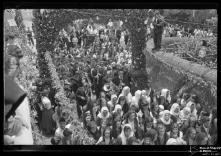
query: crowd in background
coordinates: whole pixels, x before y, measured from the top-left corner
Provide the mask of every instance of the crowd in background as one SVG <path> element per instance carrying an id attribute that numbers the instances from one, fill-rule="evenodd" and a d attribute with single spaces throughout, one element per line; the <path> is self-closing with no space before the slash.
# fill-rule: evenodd
<path id="1" fill-rule="evenodd" d="M 179 38 L 184 37 L 214 37 L 214 35 L 211 29 L 203 28 L 195 28 L 185 27 L 181 25 L 175 24 L 177 25 L 167 25 L 164 29 L 164 33 L 162 33 L 166 36 L 164 37 L 181 37 Z"/>
<path id="2" fill-rule="evenodd" d="M 59 56 L 65 53 L 68 54 L 62 57 L 72 57 L 74 62 L 71 71 L 71 77 L 66 84 L 65 91 L 70 99 L 76 101 L 78 117 L 84 127 L 92 138 L 96 141 L 95 145 L 212 145 L 216 144 L 217 134 L 217 116 L 216 109 L 208 110 L 204 109 L 200 99 L 196 95 L 189 93 L 184 93 L 179 97 L 171 97 L 170 90 L 163 88 L 159 91 L 155 91 L 149 82 L 144 90 L 134 89 L 135 82 L 130 72 L 131 56 L 131 45 L 128 31 L 123 29 L 114 30 L 110 21 L 107 26 L 99 30 L 91 23 L 82 27 L 82 29 L 68 33 L 64 30 L 61 31 L 58 41 L 57 51 Z M 54 145 L 74 145 L 74 137 L 70 128 L 72 122 L 61 112 L 59 104 L 53 104 L 46 96 L 42 98 L 42 115 L 39 121 L 43 133 L 52 135 L 51 143 Z M 85 57 L 91 58 L 86 61 L 75 61 Z"/>

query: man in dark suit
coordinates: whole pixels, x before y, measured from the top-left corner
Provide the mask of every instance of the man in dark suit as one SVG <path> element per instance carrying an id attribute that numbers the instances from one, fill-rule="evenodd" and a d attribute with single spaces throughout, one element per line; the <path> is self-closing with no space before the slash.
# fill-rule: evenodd
<path id="1" fill-rule="evenodd" d="M 153 34 L 154 46 L 153 50 L 157 50 L 161 49 L 161 45 L 163 30 L 163 26 L 164 22 L 159 18 L 160 14 L 159 11 L 156 11 L 154 23 L 153 21 L 154 30 L 153 28 Z"/>

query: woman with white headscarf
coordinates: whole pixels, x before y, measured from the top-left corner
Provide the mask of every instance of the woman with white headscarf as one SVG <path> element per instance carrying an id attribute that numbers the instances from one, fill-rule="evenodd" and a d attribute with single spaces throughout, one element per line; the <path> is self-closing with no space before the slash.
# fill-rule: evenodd
<path id="1" fill-rule="evenodd" d="M 141 96 L 141 92 L 142 91 L 138 90 L 135 92 L 135 96 L 132 97 L 132 104 L 133 102 L 138 109 L 139 107 L 139 103 Z"/>
<path id="2" fill-rule="evenodd" d="M 184 109 L 180 111 L 179 118 L 180 118 L 182 122 L 188 120 L 190 118 L 191 112 L 189 111 L 191 111 L 189 107 L 184 107 L 186 108 L 182 108 Z"/>
<path id="3" fill-rule="evenodd" d="M 172 118 L 174 122 L 177 122 L 179 120 L 180 108 L 179 104 L 178 103 L 174 103 L 171 107 L 170 112 L 171 116 L 171 120 Z"/>
<path id="4" fill-rule="evenodd" d="M 190 108 L 190 115 L 195 117 L 196 118 L 197 118 L 197 114 L 196 105 L 194 102 L 190 101 L 186 104 L 186 107 Z"/>
<path id="5" fill-rule="evenodd" d="M 123 115 L 122 106 L 118 104 L 116 105 L 115 106 L 113 113 L 112 111 L 113 120 L 117 119 L 115 118 L 122 119 L 123 117 Z"/>
<path id="6" fill-rule="evenodd" d="M 166 132 L 170 131 L 171 126 L 173 122 L 171 118 L 170 111 L 166 110 L 165 109 L 162 113 L 162 118 L 161 116 L 160 121 L 163 121 L 161 122 L 165 125 L 166 129 Z"/>
<path id="7" fill-rule="evenodd" d="M 132 128 L 130 124 L 125 124 L 122 129 L 122 131 L 120 135 L 118 137 L 118 141 L 120 145 L 128 145 L 128 139 L 133 136 L 134 136 L 134 134 L 132 130 Z"/>
<path id="8" fill-rule="evenodd" d="M 41 126 L 43 133 L 43 134 L 48 135 L 52 135 L 54 133 L 56 126 L 56 124 L 52 117 L 54 113 L 54 112 L 51 106 L 51 102 L 47 97 L 43 97 L 42 100 L 42 101 L 44 108 L 42 111 L 42 117 Z"/>
<path id="9" fill-rule="evenodd" d="M 111 124 L 112 118 L 112 117 L 107 107 L 105 106 L 101 108 L 101 112 L 97 115 L 97 122 L 96 120 L 97 126 L 101 126 L 103 122 L 104 123 L 105 122 L 107 126 L 111 126 L 112 122 Z"/>
<path id="10" fill-rule="evenodd" d="M 111 100 L 109 101 L 108 101 L 107 105 L 109 109 L 110 112 L 112 112 L 117 103 L 117 95 L 116 94 L 112 94 L 111 96 Z"/>
<path id="11" fill-rule="evenodd" d="M 129 105 L 132 101 L 132 94 L 130 92 L 130 88 L 127 86 L 125 86 L 122 91 L 120 95 L 119 94 L 119 99 L 121 96 L 125 96 L 126 100 L 126 101 Z"/>
<path id="12" fill-rule="evenodd" d="M 162 89 L 161 92 L 160 98 L 161 96 L 160 100 L 161 98 L 160 103 L 160 104 L 164 106 L 165 110 L 169 110 L 169 106 L 171 101 L 170 91 L 167 89 Z"/>

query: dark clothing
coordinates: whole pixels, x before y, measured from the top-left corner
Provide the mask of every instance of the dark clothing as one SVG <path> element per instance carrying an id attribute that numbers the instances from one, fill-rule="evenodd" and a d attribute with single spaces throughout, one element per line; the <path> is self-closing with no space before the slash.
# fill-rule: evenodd
<path id="1" fill-rule="evenodd" d="M 168 133 L 165 133 L 162 141 L 158 135 L 156 142 L 155 141 L 155 145 L 166 145 L 167 140 L 168 142 L 169 136 L 166 134 Z"/>
<path id="2" fill-rule="evenodd" d="M 116 32 L 117 42 L 120 43 L 121 34 L 121 30 L 117 30 Z"/>
<path id="3" fill-rule="evenodd" d="M 53 119 L 52 116 L 54 113 L 53 109 L 52 108 L 48 110 L 47 109 L 43 109 L 42 114 L 42 118 L 41 125 L 43 133 L 43 134 L 47 135 L 51 135 L 54 134 L 56 126 L 56 124 Z"/>
<path id="4" fill-rule="evenodd" d="M 125 115 L 129 110 L 129 104 L 125 103 L 122 108 L 122 110 L 124 114 Z"/>
<path id="5" fill-rule="evenodd" d="M 34 45 L 33 37 L 32 36 L 32 32 L 30 31 L 28 31 L 27 34 L 29 42 L 33 45 Z"/>
<path id="6" fill-rule="evenodd" d="M 161 48 L 161 44 L 163 31 L 163 22 L 161 20 L 157 19 L 156 20 L 154 23 L 154 28 L 153 32 L 154 34 L 153 38 L 154 40 L 154 44 L 155 48 Z"/>
<path id="7" fill-rule="evenodd" d="M 83 87 L 79 87 L 81 88 L 78 88 L 76 94 L 77 108 L 78 117 L 80 118 L 82 114 L 82 112 L 81 107 L 82 107 L 87 104 L 87 99 L 84 88 Z"/>
<path id="8" fill-rule="evenodd" d="M 160 98 L 160 105 L 163 105 L 164 106 L 164 110 L 170 110 L 170 102 L 169 104 L 168 100 L 164 99 L 166 98 L 162 96 Z"/>
<path id="9" fill-rule="evenodd" d="M 125 44 L 127 45 L 129 39 L 129 35 L 126 34 L 125 37 Z"/>
<path id="10" fill-rule="evenodd" d="M 97 129 L 95 133 L 93 133 L 90 129 L 89 131 L 90 133 L 96 141 L 98 141 L 101 135 L 98 129 Z"/>
<path id="11" fill-rule="evenodd" d="M 121 129 L 116 129 L 116 128 L 112 130 L 112 135 L 116 140 L 121 133 L 122 129 L 120 128 Z"/>
<path id="12" fill-rule="evenodd" d="M 131 80 L 132 82 L 131 74 L 127 71 L 125 71 L 123 75 L 123 83 L 130 88 L 131 88 Z"/>

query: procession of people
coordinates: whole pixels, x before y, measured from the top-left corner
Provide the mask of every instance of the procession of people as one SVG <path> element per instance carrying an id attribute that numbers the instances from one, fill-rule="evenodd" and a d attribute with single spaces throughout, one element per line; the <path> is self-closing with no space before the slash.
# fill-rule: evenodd
<path id="1" fill-rule="evenodd" d="M 71 69 L 69 69 L 71 77 L 61 77 L 65 84 L 65 90 L 67 95 L 71 100 L 76 101 L 77 112 L 79 120 L 92 138 L 96 141 L 95 145 L 211 145 L 216 144 L 217 128 L 217 118 L 215 109 L 209 112 L 203 108 L 198 96 L 187 93 L 183 93 L 179 98 L 171 97 L 169 89 L 164 88 L 158 93 L 148 83 L 145 90 L 134 90 L 134 85 L 135 81 L 130 73 L 131 55 L 130 39 L 124 36 L 128 30 L 111 30 L 104 26 L 104 29 L 98 30 L 91 30 L 99 33 L 94 35 L 94 39 L 88 39 L 88 34 L 77 35 L 73 31 L 69 34 L 63 29 L 57 46 L 58 56 L 65 58 L 72 58 Z M 74 145 L 72 132 L 69 128 L 71 123 L 59 110 L 59 104 L 55 104 L 54 114 L 49 113 L 47 117 L 42 114 L 42 131 L 48 132 L 43 127 L 51 125 L 51 133 L 52 137 L 51 142 L 54 145 Z M 44 109 L 48 109 L 48 105 L 52 105 L 48 97 L 43 97 L 42 102 Z M 68 42 L 71 35 L 77 38 L 70 48 Z M 53 118 L 55 124 L 43 124 L 52 120 L 48 118 Z M 62 55 L 62 53 L 67 53 L 67 55 Z M 113 32 L 119 32 L 114 34 Z"/>
<path id="2" fill-rule="evenodd" d="M 110 19 L 107 25 L 102 25 L 96 24 L 91 20 L 82 20 L 74 21 L 60 31 L 55 43 L 55 47 L 53 55 L 53 62 L 66 95 L 70 100 L 72 104 L 69 108 L 71 113 L 76 113 L 81 126 L 86 130 L 89 136 L 95 140 L 94 145 L 217 145 L 217 107 L 210 110 L 205 109 L 201 100 L 197 95 L 187 92 L 182 93 L 179 97 L 172 96 L 170 89 L 164 88 L 158 91 L 151 87 L 151 82 L 147 80 L 146 86 L 144 88 L 137 88 L 137 80 L 133 77 L 132 70 L 132 57 L 130 32 L 122 26 L 125 24 L 121 21 L 113 21 Z M 71 128 L 73 122 L 68 113 L 63 111 L 58 99 L 57 94 L 53 99 L 50 95 L 51 90 L 49 89 L 43 93 L 39 103 L 36 106 L 37 116 L 37 124 L 43 136 L 50 137 L 51 145 L 76 145 L 75 138 Z M 152 24 L 153 27 L 147 31 L 147 39 L 153 38 L 154 42 L 153 52 L 161 49 L 161 42 L 164 31 L 165 23 L 159 18 L 160 14 L 157 12 Z M 34 42 L 32 32 L 28 28 L 27 35 L 28 41 L 30 45 L 34 46 Z M 7 131 L 7 135 L 17 130 L 22 124 L 18 118 L 18 125 L 14 124 L 11 131 Z M 118 22 L 118 27 L 114 27 L 114 22 Z M 9 140 L 6 144 L 12 144 Z"/>

